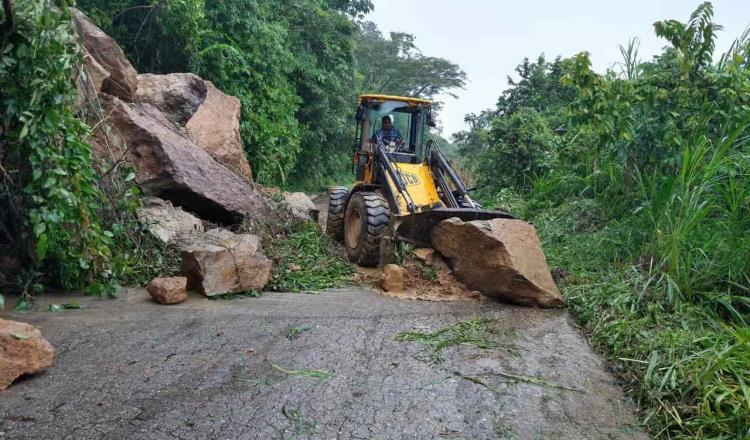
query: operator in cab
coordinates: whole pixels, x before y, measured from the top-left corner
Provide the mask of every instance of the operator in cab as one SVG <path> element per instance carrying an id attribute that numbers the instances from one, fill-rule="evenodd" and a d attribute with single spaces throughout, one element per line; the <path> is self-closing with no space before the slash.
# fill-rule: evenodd
<path id="1" fill-rule="evenodd" d="M 377 142 L 377 138 L 382 138 L 383 143 L 387 146 L 392 142 L 395 142 L 398 146 L 402 141 L 402 137 L 399 129 L 393 126 L 392 116 L 388 115 L 384 115 L 381 120 L 382 125 L 380 129 L 376 131 L 371 140 L 373 142 Z"/>

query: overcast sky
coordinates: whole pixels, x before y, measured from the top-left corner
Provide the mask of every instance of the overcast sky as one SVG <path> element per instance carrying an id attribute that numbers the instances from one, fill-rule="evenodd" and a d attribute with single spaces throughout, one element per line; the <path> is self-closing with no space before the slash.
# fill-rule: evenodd
<path id="1" fill-rule="evenodd" d="M 385 35 L 392 31 L 402 31 L 415 34 L 417 46 L 427 55 L 446 58 L 460 65 L 469 77 L 465 90 L 458 90 L 459 99 L 441 98 L 445 103 L 440 118 L 446 136 L 464 128 L 463 115 L 493 107 L 499 95 L 507 86 L 506 78 L 525 57 L 533 59 L 543 52 L 550 59 L 558 55 L 566 57 L 585 50 L 590 52 L 594 68 L 601 71 L 621 60 L 618 45 L 627 43 L 629 38 L 638 37 L 641 41 L 640 58 L 647 61 L 667 43 L 657 38 L 653 31 L 653 22 L 671 17 L 685 22 L 700 0 L 631 0 L 627 1 L 581 0 L 570 1 L 554 0 L 374 0 L 375 10 L 367 19 L 376 22 Z M 714 0 L 715 21 L 724 26 L 717 45 L 717 51 L 724 51 L 750 24 L 750 0 Z"/>

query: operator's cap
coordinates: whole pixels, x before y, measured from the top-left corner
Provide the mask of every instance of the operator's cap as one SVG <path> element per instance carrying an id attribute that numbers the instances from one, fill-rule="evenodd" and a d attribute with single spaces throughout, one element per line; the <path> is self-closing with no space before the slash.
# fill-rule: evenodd
<path id="1" fill-rule="evenodd" d="M 385 114 L 381 119 L 381 121 L 385 121 L 387 118 L 392 124 L 393 122 L 393 116 L 390 114 Z"/>

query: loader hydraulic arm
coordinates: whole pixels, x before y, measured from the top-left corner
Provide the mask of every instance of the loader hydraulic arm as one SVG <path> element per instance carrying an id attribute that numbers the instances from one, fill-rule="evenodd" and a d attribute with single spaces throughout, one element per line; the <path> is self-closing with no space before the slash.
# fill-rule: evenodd
<path id="1" fill-rule="evenodd" d="M 468 190 L 460 177 L 455 171 L 441 151 L 437 147 L 433 147 L 430 151 L 429 162 L 439 186 L 441 188 L 447 203 L 449 207 L 456 208 L 460 207 L 456 198 L 458 197 L 465 200 L 470 200 L 468 197 Z M 445 176 L 449 178 L 456 191 L 451 191 Z M 475 208 L 473 201 L 470 207 Z"/>
<path id="2" fill-rule="evenodd" d="M 406 190 L 406 186 L 400 174 L 393 165 L 388 154 L 382 139 L 379 136 L 376 140 L 374 149 L 375 157 L 375 162 L 378 166 L 383 174 L 389 176 L 396 187 L 398 192 L 406 201 L 407 206 L 411 214 L 415 212 L 416 208 L 411 198 Z"/>

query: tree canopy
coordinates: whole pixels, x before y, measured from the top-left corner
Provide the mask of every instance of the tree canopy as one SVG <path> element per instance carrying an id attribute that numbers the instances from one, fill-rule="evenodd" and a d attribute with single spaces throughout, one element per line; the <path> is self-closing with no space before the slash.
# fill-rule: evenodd
<path id="1" fill-rule="evenodd" d="M 412 35 L 398 32 L 386 40 L 375 25 L 360 19 L 374 7 L 369 0 L 231 0 L 216 2 L 197 0 L 80 0 L 80 6 L 120 43 L 139 71 L 161 73 L 190 70 L 213 82 L 224 91 L 238 97 L 242 103 L 242 136 L 256 178 L 260 183 L 321 189 L 346 176 L 350 159 L 353 109 L 357 92 L 382 92 L 430 98 L 463 86 L 466 76 L 457 65 L 441 58 L 424 56 L 419 50 Z"/>

